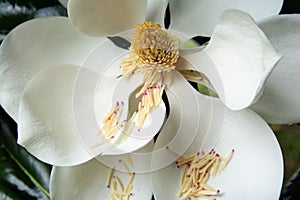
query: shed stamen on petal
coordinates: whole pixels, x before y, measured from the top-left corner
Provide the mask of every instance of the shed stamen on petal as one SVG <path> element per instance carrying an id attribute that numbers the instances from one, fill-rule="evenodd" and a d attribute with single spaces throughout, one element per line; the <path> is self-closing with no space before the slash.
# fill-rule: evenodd
<path id="1" fill-rule="evenodd" d="M 116 104 L 105 117 L 102 122 L 103 123 L 103 127 L 102 128 L 98 134 L 102 133 L 101 132 L 105 133 L 104 135 L 105 137 L 113 139 L 118 131 L 120 130 L 120 127 L 121 125 L 119 121 L 123 110 L 124 104 L 124 102 L 119 103 L 118 101 Z"/>
<path id="2" fill-rule="evenodd" d="M 211 186 L 207 185 L 207 183 L 211 175 L 214 177 L 222 171 L 224 170 L 228 163 L 231 159 L 234 153 L 234 149 L 232 149 L 231 153 L 225 158 L 222 157 L 212 149 L 208 154 L 203 153 L 203 152 L 188 156 L 181 156 L 176 162 L 177 169 L 184 165 L 184 170 L 182 174 L 181 181 L 181 187 L 177 195 L 182 199 L 190 199 L 203 198 L 210 199 L 215 196 L 220 194 L 220 190 L 212 188 Z"/>
<path id="3" fill-rule="evenodd" d="M 145 90 L 140 90 L 143 91 L 142 98 L 139 102 L 138 111 L 138 116 L 136 124 L 140 129 L 143 126 L 144 122 L 147 117 L 151 112 L 154 109 L 161 104 L 162 100 L 162 96 L 164 89 L 165 86 L 154 85 L 152 86 L 147 86 Z M 136 96 L 137 97 L 139 97 L 140 96 L 139 92 Z"/>
<path id="4" fill-rule="evenodd" d="M 111 168 L 108 175 L 106 183 L 107 188 L 111 188 L 111 192 L 112 192 L 109 196 L 109 200 L 122 199 L 122 200 L 125 199 L 129 200 L 132 195 L 133 197 L 133 193 L 131 192 L 133 188 L 133 183 L 135 175 L 135 172 L 131 172 L 125 162 L 121 160 L 119 160 L 119 162 L 127 173 L 129 178 L 128 182 L 124 188 L 124 186 L 121 180 L 118 176 L 113 175 L 115 171 L 114 168 Z"/>

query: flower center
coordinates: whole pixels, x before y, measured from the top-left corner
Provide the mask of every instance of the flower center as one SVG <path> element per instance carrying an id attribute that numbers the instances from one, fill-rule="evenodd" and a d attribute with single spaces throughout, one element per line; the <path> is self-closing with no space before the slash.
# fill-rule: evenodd
<path id="1" fill-rule="evenodd" d="M 176 36 L 169 32 L 161 28 L 159 24 L 155 24 L 147 21 L 146 23 L 136 25 L 136 30 L 133 34 L 132 40 L 132 44 L 130 48 L 130 53 L 129 58 L 123 60 L 121 64 L 122 72 L 125 77 L 137 72 L 151 73 L 156 72 L 168 72 L 171 70 L 175 69 L 175 64 L 179 58 L 179 54 L 180 40 Z"/>

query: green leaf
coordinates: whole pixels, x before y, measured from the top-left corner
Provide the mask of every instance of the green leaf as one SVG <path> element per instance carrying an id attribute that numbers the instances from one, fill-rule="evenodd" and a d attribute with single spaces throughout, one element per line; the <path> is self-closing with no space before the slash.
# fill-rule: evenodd
<path id="1" fill-rule="evenodd" d="M 50 174 L 51 166 L 48 165 L 41 162 L 31 155 L 23 148 L 16 143 L 16 137 L 17 125 L 5 112 L 1 106 L 0 111 L 0 199 L 28 200 L 32 200 L 36 199 L 39 200 L 49 199 L 49 178 Z"/>

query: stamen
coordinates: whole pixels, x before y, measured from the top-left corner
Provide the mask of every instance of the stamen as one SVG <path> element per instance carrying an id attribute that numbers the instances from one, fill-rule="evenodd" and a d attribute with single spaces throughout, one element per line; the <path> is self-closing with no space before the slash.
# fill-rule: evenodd
<path id="1" fill-rule="evenodd" d="M 124 192 L 124 187 L 119 178 L 115 176 L 114 178 L 117 184 L 117 186 L 119 186 L 122 192 L 123 190 Z"/>
<path id="2" fill-rule="evenodd" d="M 182 199 L 192 199 L 201 198 L 212 199 L 212 197 L 220 194 L 220 190 L 218 188 L 217 190 L 208 185 L 207 185 L 210 175 L 212 169 L 213 171 L 213 176 L 214 176 L 225 168 L 232 157 L 235 150 L 232 150 L 230 155 L 225 158 L 221 158 L 213 149 L 209 153 L 200 155 L 200 153 L 193 155 L 182 157 L 179 158 L 176 163 L 177 167 L 184 166 L 184 170 L 181 179 L 181 187 L 177 195 Z M 221 161 L 223 161 L 221 165 L 220 164 Z"/>
<path id="3" fill-rule="evenodd" d="M 96 144 L 91 147 L 94 148 L 105 142 L 105 140 L 110 140 L 114 139 L 116 135 L 120 132 L 120 134 L 115 142 L 116 144 L 125 141 L 129 136 L 133 129 L 133 121 L 137 112 L 134 112 L 132 116 L 128 121 L 124 119 L 120 124 L 120 117 L 121 117 L 124 105 L 124 102 L 117 102 L 116 104 L 105 117 L 103 121 L 103 125 L 101 129 L 98 133 L 98 136 L 101 132 L 105 135 L 104 136 L 106 139 L 96 143 Z"/>
<path id="4" fill-rule="evenodd" d="M 106 185 L 109 189 L 111 182 L 112 177 L 114 170 L 114 168 L 110 168 L 110 169 L 106 183 Z"/>
<path id="5" fill-rule="evenodd" d="M 126 154 L 125 157 L 126 160 L 132 168 L 133 165 L 133 162 L 131 156 L 128 154 Z"/>
<path id="6" fill-rule="evenodd" d="M 130 170 L 126 163 L 121 160 L 119 160 L 119 164 L 120 162 L 121 164 L 126 171 L 129 177 L 131 174 Z"/>
<path id="7" fill-rule="evenodd" d="M 219 173 L 225 169 L 225 168 L 228 164 L 231 159 L 232 158 L 235 151 L 233 148 L 231 152 L 224 160 L 223 158 L 224 161 L 222 165 L 221 165 L 219 170 L 218 173 Z"/>
<path id="8" fill-rule="evenodd" d="M 121 142 L 125 141 L 129 136 L 129 135 L 133 130 L 134 126 L 134 122 L 133 121 L 137 113 L 137 111 L 135 111 L 131 117 L 126 123 L 123 129 L 121 135 L 122 133 L 120 140 L 121 138 Z"/>
<path id="9" fill-rule="evenodd" d="M 117 134 L 120 133 L 116 141 L 115 140 L 116 144 L 124 141 L 128 138 L 133 129 L 135 124 L 137 126 L 139 131 L 143 126 L 144 122 L 152 111 L 161 104 L 162 100 L 162 96 L 165 86 L 155 85 L 145 85 L 137 95 L 143 95 L 139 103 L 138 110 L 134 112 L 129 120 L 123 120 L 121 123 L 120 120 L 123 110 L 124 102 L 117 102 L 115 105 L 103 119 L 103 125 L 101 129 L 98 134 L 98 135 L 102 132 L 106 138 L 114 139 Z M 136 123 L 135 121 L 135 117 L 137 117 Z M 98 145 L 94 145 L 95 148 Z"/>
<path id="10" fill-rule="evenodd" d="M 185 159 L 186 157 L 180 153 L 178 152 L 174 149 L 168 146 L 166 146 L 166 149 L 176 156 L 180 157 L 178 156 L 180 156 L 181 159 Z M 177 162 L 178 164 L 178 161 Z"/>
<path id="11" fill-rule="evenodd" d="M 99 131 L 98 135 L 102 132 L 106 138 L 110 138 L 113 139 L 116 134 L 120 129 L 121 128 L 119 124 L 120 117 L 122 113 L 124 105 L 123 101 L 122 103 L 116 102 L 115 106 L 111 109 L 109 113 L 104 117 L 103 122 L 102 120 L 103 125 L 102 129 Z"/>
<path id="12" fill-rule="evenodd" d="M 119 177 L 113 175 L 113 174 L 115 171 L 115 170 L 111 168 L 108 175 L 107 183 L 107 187 L 110 188 L 108 182 L 112 181 L 111 182 L 111 188 L 112 192 L 109 196 L 109 200 L 114 200 L 118 199 L 122 200 L 125 199 L 129 200 L 132 195 L 133 197 L 133 193 L 131 192 L 133 188 L 133 183 L 135 175 L 135 173 L 133 172 L 127 171 L 129 168 L 124 166 L 127 166 L 126 163 L 121 160 L 119 160 L 120 162 L 123 166 L 127 172 L 129 179 L 129 180 L 125 187 L 124 186 L 124 185 Z"/>
<path id="13" fill-rule="evenodd" d="M 141 128 L 143 125 L 146 119 L 149 115 L 155 108 L 161 104 L 162 100 L 162 96 L 164 88 L 164 86 L 160 87 L 159 85 L 150 85 L 146 87 L 144 87 L 142 88 L 143 92 L 140 91 L 138 94 L 142 94 L 142 98 L 140 102 L 139 103 L 137 115 L 137 120 L 136 124 L 138 128 Z"/>

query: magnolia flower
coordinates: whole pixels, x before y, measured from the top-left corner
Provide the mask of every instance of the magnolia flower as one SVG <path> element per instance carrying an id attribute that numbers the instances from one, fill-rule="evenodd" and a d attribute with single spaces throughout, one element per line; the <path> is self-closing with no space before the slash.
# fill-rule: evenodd
<path id="1" fill-rule="evenodd" d="M 57 17 L 32 20 L 14 29 L 4 40 L 0 50 L 0 77 L 1 105 L 18 123 L 18 142 L 34 155 L 45 162 L 55 165 L 51 178 L 50 192 L 53 199 L 105 199 L 111 191 L 106 186 L 106 175 L 111 174 L 105 165 L 121 170 L 126 156 L 132 157 L 132 165 L 115 176 L 125 177 L 128 171 L 137 173 L 132 185 L 132 199 L 150 199 L 152 194 L 149 172 L 155 171 L 152 177 L 155 199 L 175 199 L 178 187 L 178 172 L 172 164 L 179 157 L 168 150 L 172 149 L 181 154 L 190 154 L 199 151 L 209 152 L 213 147 L 221 154 L 225 154 L 233 148 L 237 150 L 228 167 L 222 174 L 211 181 L 212 185 L 221 188 L 220 199 L 276 199 L 280 191 L 283 171 L 281 151 L 276 139 L 264 120 L 248 108 L 252 108 L 269 122 L 283 123 L 299 121 L 297 102 L 300 96 L 295 92 L 298 79 L 288 67 L 293 66 L 297 69 L 298 58 L 295 53 L 299 47 L 296 42 L 299 31 L 295 25 L 299 23 L 299 16 L 273 16 L 260 23 L 258 28 L 252 18 L 243 11 L 229 10 L 220 15 L 226 8 L 237 8 L 247 11 L 257 20 L 278 13 L 283 1 L 257 1 L 258 8 L 253 8 L 253 1 L 217 3 L 213 1 L 204 2 L 192 1 L 183 3 L 179 1 L 170 1 L 171 26 L 167 31 L 156 24 L 163 25 L 163 17 L 168 1 L 96 1 L 92 0 L 86 1 L 71 0 L 68 4 L 69 18 Z M 187 79 L 194 81 L 209 81 L 207 85 L 218 93 L 219 99 L 201 95 L 188 84 Z M 179 48 L 194 35 L 212 36 L 208 46 L 185 50 Z M 105 38 L 117 34 L 132 42 L 130 51 L 117 47 Z M 161 95 L 165 90 L 170 106 L 169 118 L 164 123 L 165 105 L 161 100 Z M 160 133 L 151 152 L 151 141 L 160 129 Z M 136 94 L 143 104 L 139 108 L 139 102 L 134 100 Z M 155 101 L 153 105 L 149 103 L 149 94 Z M 107 156 L 97 157 L 103 164 L 93 159 L 100 154 Z M 106 123 L 112 117 L 116 124 Z M 199 8 L 203 8 L 203 12 L 198 13 Z M 286 88 L 278 93 L 278 88 Z M 155 59 L 161 57 L 162 63 Z M 145 107 L 149 110 L 143 113 Z M 145 19 L 151 21 L 144 23 Z"/>

